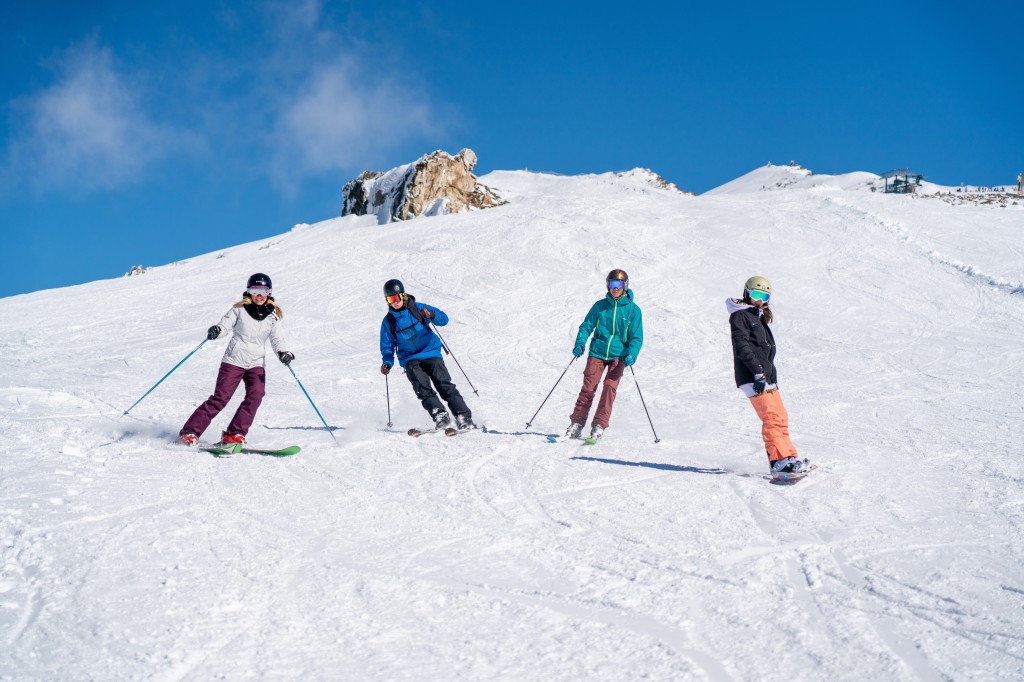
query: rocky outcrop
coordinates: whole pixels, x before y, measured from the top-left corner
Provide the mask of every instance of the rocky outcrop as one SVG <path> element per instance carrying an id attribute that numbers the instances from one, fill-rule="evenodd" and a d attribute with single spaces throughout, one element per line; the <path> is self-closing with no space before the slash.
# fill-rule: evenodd
<path id="1" fill-rule="evenodd" d="M 422 216 L 439 215 L 492 207 L 505 203 L 492 189 L 479 183 L 472 171 L 478 160 L 471 149 L 464 149 L 454 156 L 440 150 L 424 156 L 413 163 L 398 167 L 386 172 L 366 171 L 344 186 L 342 216 L 375 214 L 380 224 Z"/>

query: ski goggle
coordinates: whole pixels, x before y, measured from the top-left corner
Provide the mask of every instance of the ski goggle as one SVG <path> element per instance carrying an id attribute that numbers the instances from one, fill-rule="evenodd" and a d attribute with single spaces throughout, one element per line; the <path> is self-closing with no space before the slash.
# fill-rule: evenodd
<path id="1" fill-rule="evenodd" d="M 752 290 L 748 292 L 749 299 L 753 300 L 758 301 L 766 303 L 770 300 L 770 294 L 766 292 L 759 290 Z"/>
<path id="2" fill-rule="evenodd" d="M 247 289 L 247 293 L 251 296 L 255 296 L 260 295 L 264 296 L 269 297 L 271 293 L 271 289 L 269 287 L 259 286 L 254 286 Z"/>
<path id="3" fill-rule="evenodd" d="M 607 286 L 609 290 L 620 290 L 624 289 L 625 285 L 625 281 L 621 280 L 611 280 L 607 282 Z"/>
<path id="4" fill-rule="evenodd" d="M 389 305 L 395 303 L 400 302 L 404 300 L 404 294 L 398 293 L 399 294 L 389 295 L 385 297 Z"/>

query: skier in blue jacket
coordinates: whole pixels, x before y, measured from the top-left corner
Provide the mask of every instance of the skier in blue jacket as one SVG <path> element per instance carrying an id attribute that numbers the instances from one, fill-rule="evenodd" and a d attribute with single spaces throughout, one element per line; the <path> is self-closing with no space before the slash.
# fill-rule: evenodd
<path id="1" fill-rule="evenodd" d="M 452 381 L 442 357 L 442 342 L 430 327 L 430 322 L 441 327 L 448 323 L 448 316 L 436 307 L 416 302 L 413 296 L 406 293 L 401 281 L 393 278 L 384 284 L 384 294 L 390 309 L 382 321 L 380 331 L 380 348 L 382 356 L 381 373 L 387 375 L 393 366 L 396 352 L 400 366 L 404 369 L 421 403 L 431 416 L 437 430 L 451 426 L 452 419 L 441 400 L 445 402 L 455 417 L 455 426 L 459 429 L 475 428 L 470 409 Z"/>

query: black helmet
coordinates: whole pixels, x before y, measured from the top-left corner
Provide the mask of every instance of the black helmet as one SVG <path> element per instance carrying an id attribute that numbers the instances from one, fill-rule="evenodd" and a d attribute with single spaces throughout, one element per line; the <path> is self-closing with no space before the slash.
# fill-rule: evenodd
<path id="1" fill-rule="evenodd" d="M 267 275 L 263 273 L 255 273 L 249 277 L 247 284 L 247 288 L 259 286 L 270 288 L 272 289 L 272 285 L 271 278 Z"/>
<path id="2" fill-rule="evenodd" d="M 405 294 L 404 284 L 399 279 L 391 279 L 386 282 L 383 288 L 385 296 L 391 296 L 397 294 Z"/>
<path id="3" fill-rule="evenodd" d="M 626 272 L 620 269 L 614 269 L 608 273 L 606 280 L 606 284 L 614 280 L 620 280 L 624 282 L 624 288 L 628 290 L 629 288 L 629 278 Z"/>

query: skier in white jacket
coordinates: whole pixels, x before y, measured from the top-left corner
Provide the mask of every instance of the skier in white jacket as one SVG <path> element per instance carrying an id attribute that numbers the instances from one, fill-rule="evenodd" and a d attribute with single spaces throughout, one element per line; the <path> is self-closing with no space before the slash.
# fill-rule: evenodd
<path id="1" fill-rule="evenodd" d="M 221 443 L 243 443 L 265 394 L 265 346 L 267 339 L 283 364 L 288 365 L 295 355 L 288 351 L 280 329 L 283 314 L 272 296 L 271 278 L 261 272 L 249 277 L 246 290 L 241 301 L 234 304 L 217 324 L 208 329 L 209 340 L 217 339 L 225 330 L 232 330 L 232 337 L 223 356 L 213 394 L 196 409 L 179 432 L 179 441 L 190 446 L 197 446 L 199 438 L 232 397 L 240 382 L 245 382 L 245 397 L 222 435 Z"/>

